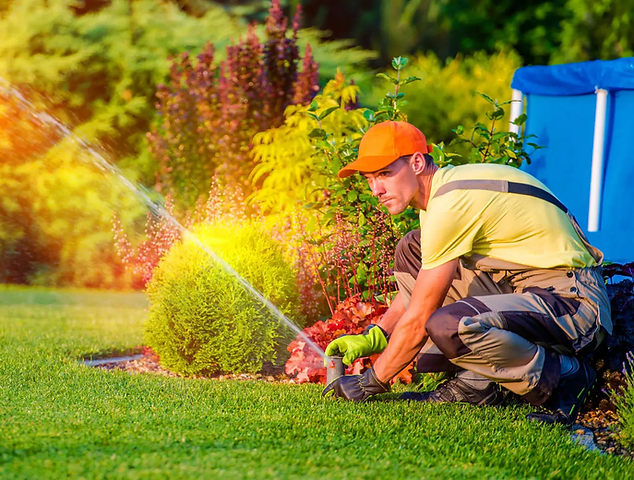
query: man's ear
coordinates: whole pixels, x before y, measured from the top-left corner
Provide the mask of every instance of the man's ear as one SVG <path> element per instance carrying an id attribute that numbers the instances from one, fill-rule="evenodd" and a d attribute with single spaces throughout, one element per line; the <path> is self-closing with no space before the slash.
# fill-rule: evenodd
<path id="1" fill-rule="evenodd" d="M 421 174 L 425 172 L 427 164 L 423 154 L 420 152 L 415 152 L 410 158 L 410 165 L 415 174 Z"/>

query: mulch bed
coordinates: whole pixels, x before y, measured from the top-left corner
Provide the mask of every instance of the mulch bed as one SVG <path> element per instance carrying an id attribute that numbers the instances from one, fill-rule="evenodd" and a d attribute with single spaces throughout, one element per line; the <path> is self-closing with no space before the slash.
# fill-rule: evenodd
<path id="1" fill-rule="evenodd" d="M 123 370 L 133 374 L 144 373 L 153 373 L 170 377 L 183 377 L 183 376 L 166 369 L 159 364 L 159 359 L 157 355 L 153 353 L 151 349 L 143 347 L 143 357 L 134 360 L 113 362 L 101 364 L 95 367 L 107 370 Z M 193 378 L 202 378 L 219 381 L 226 380 L 259 380 L 278 383 L 296 383 L 284 373 L 283 367 L 276 367 L 266 364 L 261 373 L 251 374 L 231 374 L 197 377 Z"/>
<path id="2" fill-rule="evenodd" d="M 615 405 L 611 402 L 605 387 L 596 390 L 580 414 L 576 425 L 580 425 L 592 431 L 595 445 L 604 453 L 630 458 L 634 458 L 634 451 L 629 450 L 621 445 L 618 440 L 619 431 Z M 121 362 L 105 363 L 95 367 L 110 370 L 123 370 L 133 374 L 138 373 L 153 373 L 170 377 L 180 377 L 182 376 L 164 368 L 159 364 L 157 356 L 150 349 L 144 349 L 143 358 Z M 265 381 L 286 384 L 295 383 L 293 379 L 289 378 L 280 367 L 266 366 L 262 373 L 252 374 L 236 374 L 218 375 L 204 378 L 216 381 L 231 380 L 248 380 Z M 604 371 L 602 374 L 605 385 L 614 390 L 623 387 L 625 380 L 624 376 L 618 372 Z M 574 434 L 576 426 L 573 426 L 572 430 Z"/>
<path id="3" fill-rule="evenodd" d="M 600 388 L 596 388 L 587 403 L 581 411 L 577 423 L 593 431 L 595 445 L 605 453 L 618 455 L 629 458 L 634 458 L 634 451 L 629 450 L 621 445 L 618 440 L 619 433 L 618 420 L 616 413 L 617 408 L 610 398 L 609 391 L 622 391 L 626 385 L 626 379 L 623 373 L 608 370 L 600 372 L 602 378 L 599 384 L 604 386 Z"/>

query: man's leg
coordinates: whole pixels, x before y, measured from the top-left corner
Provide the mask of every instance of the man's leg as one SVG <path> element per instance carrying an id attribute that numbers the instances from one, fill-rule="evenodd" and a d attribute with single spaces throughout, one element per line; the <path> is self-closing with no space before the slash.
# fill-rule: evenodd
<path id="1" fill-rule="evenodd" d="M 407 306 L 409 302 L 416 278 L 421 267 L 420 230 L 414 230 L 405 235 L 399 242 L 395 252 L 394 273 L 399 287 L 399 291 Z M 509 293 L 508 287 L 500 287 L 487 273 L 465 269 L 460 264 L 455 278 L 445 300 L 444 305 L 449 305 L 462 298 L 470 296 L 483 296 L 496 294 Z M 463 369 L 454 364 L 435 346 L 433 341 L 429 339 L 420 351 L 416 361 L 417 371 L 421 373 L 456 372 Z"/>
<path id="2" fill-rule="evenodd" d="M 542 405 L 553 397 L 554 404 L 546 405 L 553 410 L 561 410 L 560 423 L 570 423 L 574 418 L 596 376 L 586 365 L 575 365 L 576 360 L 564 358 L 563 362 L 560 354 L 575 356 L 574 341 L 580 333 L 569 327 L 576 324 L 588 324 L 587 320 L 597 315 L 596 308 L 588 301 L 561 297 L 537 288 L 524 293 L 465 298 L 439 309 L 428 320 L 427 331 L 437 347 L 451 362 L 458 366 L 483 376 L 522 396 L 532 405 Z M 562 363 L 572 362 L 569 377 L 561 378 Z M 560 390 L 567 385 L 570 392 Z"/>

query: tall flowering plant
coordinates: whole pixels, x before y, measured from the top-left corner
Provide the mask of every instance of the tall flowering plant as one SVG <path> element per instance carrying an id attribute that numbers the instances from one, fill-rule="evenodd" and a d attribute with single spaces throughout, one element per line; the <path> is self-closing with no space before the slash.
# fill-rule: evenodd
<path id="1" fill-rule="evenodd" d="M 213 174 L 218 173 L 224 184 L 240 186 L 244 191 L 253 188 L 247 178 L 254 166 L 250 151 L 255 133 L 283 124 L 285 107 L 294 104 L 309 103 L 317 90 L 317 65 L 313 58 L 311 49 L 307 47 L 302 60 L 297 42 L 301 13 L 298 7 L 289 30 L 288 19 L 284 17 L 279 0 L 271 0 L 263 41 L 259 40 L 254 24 L 249 27 L 246 38 L 227 48 L 226 59 L 217 66 L 214 62 L 214 47 L 208 44 L 194 62 L 186 52 L 172 61 L 169 82 L 158 87 L 157 106 L 160 122 L 147 136 L 150 152 L 160 165 L 155 185 L 159 191 L 172 194 L 181 208 L 190 209 L 202 194 L 206 194 Z"/>

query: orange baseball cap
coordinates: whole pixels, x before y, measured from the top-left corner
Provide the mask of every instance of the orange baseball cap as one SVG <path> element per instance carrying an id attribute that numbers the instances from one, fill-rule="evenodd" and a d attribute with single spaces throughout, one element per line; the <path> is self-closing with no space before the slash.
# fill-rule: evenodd
<path id="1" fill-rule="evenodd" d="M 400 157 L 418 152 L 425 154 L 432 151 L 432 146 L 427 144 L 424 134 L 416 127 L 406 122 L 398 121 L 389 121 L 374 125 L 366 132 L 361 141 L 357 160 L 342 168 L 338 173 L 338 178 L 345 178 L 357 172 L 373 172 L 385 167 Z"/>

